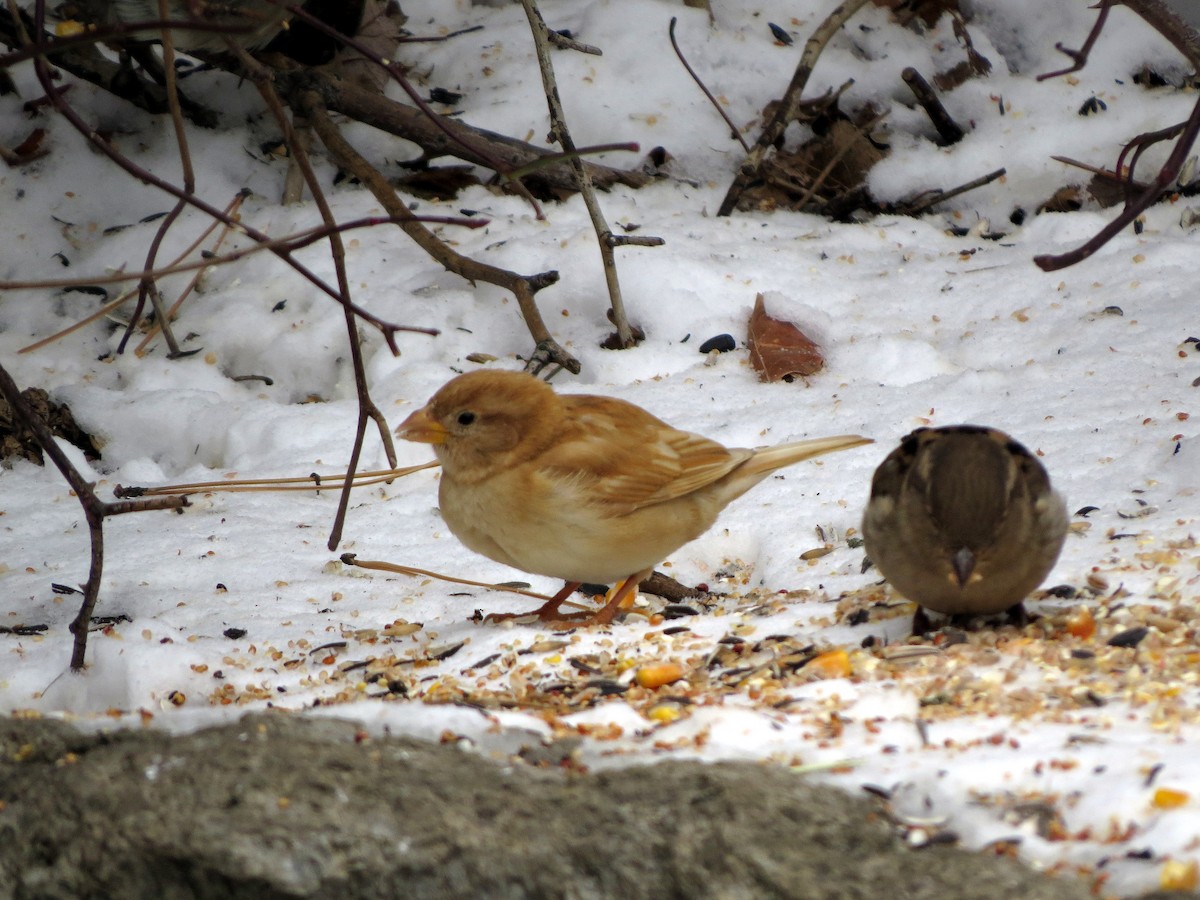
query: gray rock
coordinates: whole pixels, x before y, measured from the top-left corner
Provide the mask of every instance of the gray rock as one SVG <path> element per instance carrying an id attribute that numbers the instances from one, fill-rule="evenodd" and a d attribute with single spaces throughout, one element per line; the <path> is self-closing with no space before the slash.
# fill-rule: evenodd
<path id="1" fill-rule="evenodd" d="M 1083 883 L 1048 878 L 1008 861 L 941 846 L 914 851 L 900 842 L 873 804 L 767 764 L 675 762 L 585 774 L 500 765 L 454 748 L 398 739 L 362 739 L 352 724 L 282 715 L 250 716 L 238 723 L 176 737 L 146 730 L 87 736 L 57 721 L 0 719 L 0 896 L 31 897 L 444 897 L 931 898 L 1087 898 Z"/>

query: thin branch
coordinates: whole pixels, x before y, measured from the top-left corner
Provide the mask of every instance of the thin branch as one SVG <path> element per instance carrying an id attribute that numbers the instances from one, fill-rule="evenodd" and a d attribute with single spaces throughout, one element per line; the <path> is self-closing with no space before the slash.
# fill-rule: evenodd
<path id="1" fill-rule="evenodd" d="M 482 582 L 455 577 L 432 571 L 379 560 L 360 560 L 352 553 L 347 553 L 340 556 L 340 561 L 346 565 L 366 569 L 387 572 L 409 576 L 430 578 L 456 584 L 482 588 L 487 590 L 514 594 L 543 601 L 550 601 L 550 597 L 528 590 L 507 585 Z M 595 607 L 564 599 L 564 604 L 582 610 L 591 610 Z"/>
<path id="2" fill-rule="evenodd" d="M 162 497 L 145 500 L 129 500 L 116 503 L 105 503 L 96 496 L 93 486 L 83 478 L 57 443 L 51 431 L 38 415 L 30 409 L 15 382 L 4 367 L 0 364 L 0 393 L 9 404 L 15 415 L 30 431 L 46 455 L 50 457 L 80 501 L 89 530 L 91 557 L 89 573 L 78 614 L 69 627 L 74 639 L 70 667 L 77 671 L 84 667 L 89 623 L 98 600 L 104 560 L 103 522 L 105 517 L 132 512 L 159 509 L 181 509 L 189 504 L 185 497 Z"/>
<path id="3" fill-rule="evenodd" d="M 1041 255 L 1034 257 L 1034 263 L 1045 271 L 1055 271 L 1077 263 L 1091 256 L 1159 199 L 1163 191 L 1176 180 L 1200 131 L 1200 100 L 1198 100 L 1172 153 L 1152 182 L 1139 196 L 1127 204 L 1120 214 L 1085 244 L 1067 253 L 1056 255 Z"/>
<path id="4" fill-rule="evenodd" d="M 911 216 L 917 216 L 938 203 L 942 202 L 969 191 L 986 185 L 1006 175 L 1006 169 L 1002 168 L 953 188 L 945 191 L 936 191 L 923 200 L 910 206 L 901 207 L 895 211 L 901 214 Z"/>
<path id="5" fill-rule="evenodd" d="M 1109 170 L 1061 155 L 1052 155 L 1051 159 L 1072 167 L 1088 172 L 1101 179 L 1124 186 L 1132 186 L 1139 192 L 1145 189 L 1147 185 L 1145 183 L 1133 181 L 1127 177 L 1119 174 L 1120 164 L 1118 162 L 1118 171 Z M 1182 124 L 1177 128 L 1182 129 Z"/>
<path id="6" fill-rule="evenodd" d="M 868 0 L 844 0 L 829 15 L 808 40 L 792 79 L 776 108 L 774 116 L 764 127 L 752 150 L 741 165 L 718 211 L 718 216 L 728 216 L 733 212 L 743 191 L 758 177 L 764 157 L 782 135 L 787 126 L 795 119 L 804 89 L 826 44 Z"/>
<path id="7" fill-rule="evenodd" d="M 196 270 L 175 301 L 162 317 L 163 321 L 173 321 L 185 301 L 196 288 L 207 269 Z M 147 348 L 154 340 L 160 332 L 160 324 L 156 321 L 150 327 L 141 341 L 134 349 L 134 354 L 140 358 L 146 354 Z M 232 230 L 229 226 L 221 226 L 221 230 L 212 249 L 207 255 L 215 258 Z M 238 209 L 247 195 L 246 192 L 239 192 L 231 205 L 232 211 Z M 221 223 L 212 222 L 206 234 Z"/>
<path id="8" fill-rule="evenodd" d="M 472 144 L 463 134 L 447 126 L 445 117 L 438 115 L 426 102 L 408 79 L 402 66 L 390 59 L 386 59 L 365 44 L 338 31 L 297 5 L 288 7 L 297 18 L 344 45 L 353 49 L 364 58 L 380 67 L 390 75 L 428 120 L 452 141 L 461 144 L 468 151 L 481 157 L 485 163 L 503 178 L 507 178 L 507 170 L 504 164 L 490 155 L 487 148 Z M 544 220 L 542 209 L 527 187 L 519 181 L 512 181 L 514 188 L 533 207 L 537 220 Z"/>
<path id="9" fill-rule="evenodd" d="M 173 35 L 169 28 L 163 28 L 161 35 L 163 58 L 164 85 L 183 172 L 183 190 L 188 197 L 195 195 L 195 178 L 187 142 L 177 88 Z M 170 321 L 162 304 L 161 292 L 153 281 L 143 276 L 140 281 L 136 306 L 117 348 L 119 354 L 123 352 L 136 327 L 148 295 L 153 303 L 158 325 L 168 345 L 168 360 L 182 356 L 170 325 Z M 160 224 L 148 249 L 143 271 L 152 269 L 161 243 L 174 223 L 187 207 L 187 200 L 181 197 Z M 168 18 L 168 0 L 158 0 L 159 12 L 163 19 Z"/>
<path id="10" fill-rule="evenodd" d="M 687 61 L 677 41 L 675 33 L 677 18 L 673 16 L 670 21 L 669 28 L 669 37 L 673 48 L 680 62 L 691 77 L 729 127 L 732 138 L 736 139 L 747 153 L 751 153 L 751 147 L 732 120 Z"/>
<path id="11" fill-rule="evenodd" d="M 498 160 L 514 178 L 522 166 L 544 158 L 558 156 L 556 152 L 500 134 L 440 116 L 436 128 L 420 110 L 399 104 L 382 95 L 330 78 L 318 71 L 277 72 L 276 84 L 288 94 L 297 96 L 309 90 L 317 91 L 328 109 L 414 143 L 421 147 L 426 159 L 447 155 L 492 169 Z M 616 183 L 639 189 L 654 180 L 641 171 L 626 171 L 593 163 L 584 163 L 596 186 L 607 189 Z M 572 168 L 565 160 L 537 172 L 553 189 L 576 191 L 577 185 Z M 485 147 L 486 154 L 475 152 L 474 147 Z M 455 133 L 455 140 L 447 137 L 446 131 Z"/>
<path id="12" fill-rule="evenodd" d="M 345 265 L 345 249 L 331 208 L 312 167 L 304 142 L 299 141 L 282 103 L 271 82 L 270 72 L 250 57 L 245 50 L 226 38 L 230 50 L 239 56 L 283 132 L 284 139 L 301 171 L 326 226 L 330 230 L 329 241 L 344 312 L 358 401 L 358 415 L 346 479 L 328 541 L 328 548 L 333 551 L 340 542 L 349 505 L 353 477 L 361 455 L 368 422 L 375 421 L 390 467 L 396 467 L 396 456 L 391 434 L 385 418 L 370 396 L 355 315 L 351 307 L 351 291 Z"/>
<path id="13" fill-rule="evenodd" d="M 270 238 L 264 233 L 241 222 L 236 223 L 217 208 L 132 162 L 85 122 L 63 96 L 63 90 L 54 84 L 46 56 L 38 53 L 34 58 L 34 70 L 40 84 L 54 107 L 87 140 L 121 168 L 137 179 L 187 203 L 211 217 L 237 227 L 253 240 L 262 243 L 271 243 Z M 343 300 L 336 290 L 293 257 L 291 249 L 285 246 L 271 246 L 272 251 L 317 288 L 339 302 Z M 395 332 L 415 329 L 386 322 L 355 305 L 354 312 L 379 330 L 393 353 L 399 355 L 399 348 L 395 342 Z M 39 34 L 45 30 L 45 6 L 42 0 L 35 5 L 35 26 Z"/>
<path id="14" fill-rule="evenodd" d="M 582 196 L 596 233 L 619 346 L 623 348 L 633 347 L 636 342 L 626 312 L 616 267 L 614 250 L 617 242 L 605 219 L 587 170 L 577 156 L 572 155 L 570 161 L 575 173 L 579 191 Z M 534 0 L 521 0 L 533 37 L 551 123 L 550 138 L 561 146 L 567 154 L 576 154 L 576 147 L 568 129 L 549 53 L 550 31 Z"/>
<path id="15" fill-rule="evenodd" d="M 902 72 L 902 78 L 926 112 L 941 138 L 941 145 L 946 146 L 954 144 L 961 140 L 966 132 L 954 121 L 937 95 L 924 77 L 914 67 L 906 67 Z"/>
<path id="16" fill-rule="evenodd" d="M 1200 101 L 1198 101 L 1186 123 L 1137 137 L 1124 148 L 1118 159 L 1117 172 L 1121 174 L 1129 148 L 1135 148 L 1128 172 L 1129 185 L 1133 185 L 1134 170 L 1142 152 L 1154 143 L 1179 133 L 1174 149 L 1151 183 L 1134 196 L 1127 199 L 1125 207 L 1117 217 L 1083 245 L 1065 254 L 1036 256 L 1033 261 L 1045 271 L 1054 271 L 1074 264 L 1091 256 L 1159 199 L 1166 190 L 1177 180 L 1200 130 Z M 1124 4 L 1144 19 L 1185 56 L 1194 67 L 1200 68 L 1200 34 L 1161 0 L 1123 0 Z M 1087 55 L 1099 34 L 1108 11 L 1114 0 L 1101 0 L 1100 13 L 1083 49 L 1077 52 L 1063 51 L 1077 60 L 1074 72 L 1086 63 Z"/>
<path id="17" fill-rule="evenodd" d="M 1102 30 L 1114 0 L 1100 0 L 1097 18 L 1081 50 L 1074 50 L 1067 48 L 1060 42 L 1055 43 L 1055 49 L 1072 59 L 1074 63 L 1070 67 L 1037 76 L 1037 81 L 1043 81 L 1052 78 L 1073 73 L 1082 69 L 1086 64 L 1091 51 Z"/>
<path id="18" fill-rule="evenodd" d="M 152 277 L 156 278 L 228 264 L 264 250 L 275 251 L 281 249 L 298 250 L 329 237 L 330 230 L 323 225 L 288 236 L 266 240 L 219 256 L 188 263 L 174 264 L 148 273 Z M 119 271 L 105 276 L 88 276 L 72 279 L 55 279 L 24 281 L 0 281 L 0 289 L 19 290 L 80 287 L 117 283 L 140 279 L 147 273 Z M 433 216 L 414 216 L 410 211 L 405 218 L 431 224 L 441 224 L 477 228 L 487 226 L 491 220 Z M 360 228 L 369 228 L 384 224 L 398 224 L 403 217 L 379 216 L 358 219 L 337 225 L 334 230 L 342 232 Z M 439 334 L 438 329 L 400 326 L 390 326 L 396 329 L 431 335 Z M 241 234 L 245 228 L 238 222 L 231 227 Z M 226 222 L 227 216 L 213 225 Z"/>
<path id="19" fill-rule="evenodd" d="M 319 493 L 323 490 L 341 489 L 348 483 L 348 473 L 328 475 L 314 473 L 301 477 L 273 477 L 257 479 L 238 479 L 176 484 L 151 487 L 116 485 L 113 495 L 121 499 L 157 496 L 185 496 L 198 493 L 313 491 Z M 398 478 L 441 465 L 436 460 L 425 463 L 401 468 L 355 473 L 349 481 L 355 488 L 380 483 L 389 483 Z"/>
<path id="20" fill-rule="evenodd" d="M 542 289 L 558 281 L 558 272 L 550 271 L 531 276 L 523 276 L 459 254 L 440 240 L 411 213 L 386 178 L 355 150 L 345 139 L 331 119 L 320 95 L 314 90 L 289 99 L 309 120 L 331 156 L 340 167 L 350 172 L 366 186 L 404 232 L 446 269 L 472 282 L 480 281 L 498 286 L 512 292 L 517 301 L 529 330 L 539 348 L 544 348 L 550 363 L 562 366 L 577 374 L 580 370 L 580 363 L 553 339 L 536 305 L 535 294 Z"/>

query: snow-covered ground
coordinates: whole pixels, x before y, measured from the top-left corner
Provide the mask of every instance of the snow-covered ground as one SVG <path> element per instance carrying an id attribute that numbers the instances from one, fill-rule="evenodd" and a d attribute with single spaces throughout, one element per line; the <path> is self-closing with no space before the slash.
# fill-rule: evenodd
<path id="1" fill-rule="evenodd" d="M 86 674 L 66 674 L 77 597 L 51 591 L 86 579 L 89 545 L 81 511 L 56 470 L 19 462 L 0 472 L 0 626 L 49 625 L 43 635 L 0 634 L 0 710 L 78 716 L 86 722 L 184 729 L 267 706 L 356 719 L 372 730 L 469 741 L 491 755 L 550 740 L 590 769 L 652 759 L 759 759 L 837 769 L 810 776 L 891 790 L 899 813 L 955 832 L 968 847 L 1013 841 L 1029 863 L 1080 874 L 1117 895 L 1195 880 L 1200 854 L 1199 608 L 1200 408 L 1194 229 L 1184 218 L 1189 200 L 1161 204 L 1083 265 L 1046 275 L 1030 258 L 1075 247 L 1109 221 L 1114 211 L 1034 214 L 1059 187 L 1087 181 L 1052 154 L 1110 167 L 1125 140 L 1187 118 L 1195 92 L 1134 84 L 1142 65 L 1184 74 L 1188 67 L 1163 39 L 1118 7 L 1084 71 L 1038 83 L 1034 76 L 1066 64 L 1053 43 L 1080 46 L 1095 15 L 1084 2 L 975 1 L 970 34 L 993 71 L 945 95 L 947 109 L 971 130 L 957 146 L 941 150 L 899 76 L 908 64 L 930 76 L 964 57 L 947 19 L 923 34 L 899 28 L 873 6 L 861 11 L 823 54 L 805 96 L 855 80 L 842 105 L 886 108 L 891 154 L 870 176 L 876 197 L 896 201 L 1007 167 L 1007 178 L 950 200 L 920 220 L 892 216 L 847 226 L 792 212 L 714 214 L 743 153 L 669 50 L 670 17 L 692 65 L 753 139 L 762 106 L 780 93 L 828 3 L 718 2 L 714 28 L 701 12 L 654 0 L 574 0 L 543 5 L 547 22 L 603 49 L 602 58 L 555 52 L 559 85 L 577 144 L 632 140 L 671 152 L 671 177 L 639 191 L 619 188 L 601 197 L 608 219 L 666 239 L 665 247 L 617 251 L 626 304 L 648 339 L 628 353 L 602 350 L 607 300 L 592 229 L 580 198 L 547 207 L 544 222 L 520 199 L 472 187 L 450 203 L 421 201 L 418 212 L 448 216 L 470 209 L 492 220 L 485 230 L 441 229 L 459 251 L 527 274 L 557 268 L 563 280 L 537 297 L 554 335 L 584 363 L 581 376 L 559 375 L 559 390 L 610 393 L 733 447 L 858 431 L 879 443 L 791 468 L 732 505 L 709 533 L 678 551 L 664 569 L 685 584 L 707 583 L 717 596 L 689 603 L 699 614 L 663 620 L 658 597 L 611 628 L 556 635 L 531 624 L 481 625 L 471 615 L 536 605 L 513 595 L 342 566 L 342 551 L 488 582 L 527 580 L 544 593 L 559 587 L 466 552 L 436 513 L 436 469 L 356 492 L 339 550 L 325 548 L 337 494 L 199 493 L 185 513 L 148 512 L 109 520 L 100 614 L 128 618 L 92 635 Z M 121 329 L 104 319 L 30 354 L 17 352 L 94 310 L 95 295 L 54 290 L 0 291 L 0 357 L 21 386 L 43 386 L 105 444 L 90 474 L 102 488 L 343 471 L 357 412 L 342 310 L 272 257 L 260 254 L 208 273 L 175 327 L 195 356 L 170 362 L 160 341 L 144 356 L 113 354 Z M 1027 604 L 1042 617 L 1028 628 L 984 627 L 960 643 L 907 642 L 912 607 L 882 588 L 855 538 L 873 469 L 913 426 L 966 422 L 999 426 L 1037 452 L 1078 517 L 1048 586 L 1073 586 Z M 0 175 L 0 280 L 81 277 L 139 267 L 169 199 L 123 175 L 53 114 L 29 122 L 20 104 L 40 94 L 29 67 L 13 69 L 22 97 L 0 97 L 0 141 L 12 146 L 35 125 L 48 128 L 48 157 Z M 442 329 L 438 338 L 404 333 L 398 358 L 364 325 L 370 388 L 393 427 L 478 352 L 514 369 L 533 347 L 511 296 L 449 275 L 394 228 L 348 234 L 348 263 L 356 301 L 387 320 Z M 460 91 L 466 122 L 540 142 L 548 120 L 522 9 L 407 0 L 408 30 L 422 36 L 482 23 L 485 30 L 400 50 L 418 85 Z M 221 107 L 228 128 L 190 133 L 199 194 L 218 207 L 250 187 L 242 218 L 276 237 L 320 223 L 313 205 L 277 206 L 285 162 L 264 159 L 258 145 L 278 133 L 250 85 L 217 74 L 187 79 L 188 91 Z M 828 367 L 807 383 L 760 384 L 743 348 L 708 359 L 697 346 L 723 331 L 740 339 L 759 291 L 773 314 L 797 321 L 824 346 Z M 170 126 L 80 84 L 67 95 L 86 118 L 162 177 L 179 178 Z M 380 213 L 367 191 L 345 182 L 317 155 L 339 219 Z M 356 124 L 347 133 L 386 172 L 415 149 Z M 678 661 L 687 680 L 654 689 L 636 684 L 641 666 Z M 163 259 L 185 248 L 208 223 L 188 212 L 169 234 Z M 328 255 L 317 245 L 299 255 L 332 282 Z M 369 436 L 363 468 L 386 466 L 377 437 Z M 401 464 L 427 461 L 428 447 L 400 444 Z M 1112 635 L 1146 627 L 1136 647 L 1109 646 Z M 774 42 L 768 21 L 794 33 L 792 48 Z M 1086 118 L 1077 112 L 1094 95 L 1107 108 Z M 811 645 L 829 655 L 797 669 Z M 1167 151 L 1147 153 L 1145 179 Z M 187 276 L 163 282 L 169 301 Z"/>

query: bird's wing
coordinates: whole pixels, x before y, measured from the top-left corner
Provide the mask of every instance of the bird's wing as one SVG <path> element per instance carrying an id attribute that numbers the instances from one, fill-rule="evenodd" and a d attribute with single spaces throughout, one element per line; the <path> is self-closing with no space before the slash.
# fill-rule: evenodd
<path id="1" fill-rule="evenodd" d="M 575 481 L 588 502 L 608 509 L 611 514 L 621 515 L 643 507 L 681 497 L 721 479 L 754 454 L 749 450 L 732 450 L 699 435 L 675 429 L 636 406 L 610 397 L 567 396 L 570 425 L 559 442 L 542 456 L 540 468 L 550 476 Z"/>

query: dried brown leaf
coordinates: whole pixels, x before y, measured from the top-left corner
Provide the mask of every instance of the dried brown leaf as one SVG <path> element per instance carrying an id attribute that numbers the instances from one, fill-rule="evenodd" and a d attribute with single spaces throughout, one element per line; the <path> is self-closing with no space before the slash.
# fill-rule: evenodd
<path id="1" fill-rule="evenodd" d="M 1038 212 L 1071 212 L 1079 210 L 1083 204 L 1082 192 L 1078 186 L 1069 185 L 1063 187 L 1058 190 L 1038 208 Z"/>
<path id="2" fill-rule="evenodd" d="M 813 375 L 822 369 L 825 361 L 820 348 L 793 323 L 771 317 L 766 313 L 763 295 L 759 293 L 748 325 L 748 341 L 751 363 L 759 374 L 760 380 L 766 382 L 789 380 L 795 375 L 806 376 Z"/>
<path id="3" fill-rule="evenodd" d="M 386 59 L 392 59 L 399 45 L 402 26 L 406 20 L 398 5 L 377 0 L 366 0 L 363 7 L 363 17 L 355 38 L 359 43 L 374 53 Z M 338 54 L 336 64 L 342 77 L 367 90 L 382 91 L 388 80 L 388 74 L 352 48 L 346 47 Z"/>

